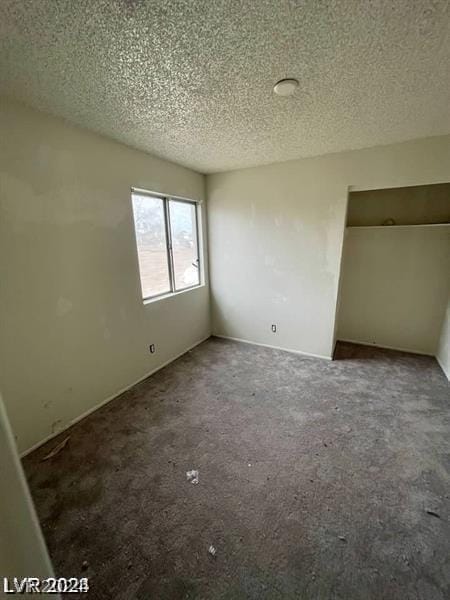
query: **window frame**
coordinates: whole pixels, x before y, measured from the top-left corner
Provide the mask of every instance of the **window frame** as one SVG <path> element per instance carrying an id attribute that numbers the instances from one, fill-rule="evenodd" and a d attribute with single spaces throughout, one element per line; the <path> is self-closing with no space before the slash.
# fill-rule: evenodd
<path id="1" fill-rule="evenodd" d="M 141 286 L 141 298 L 144 303 L 165 297 L 169 297 L 202 286 L 202 264 L 199 221 L 200 212 L 199 207 L 200 201 L 177 196 L 163 194 L 139 188 L 131 187 L 131 200 L 133 215 L 133 222 L 138 262 L 138 269 Z M 142 282 L 139 264 L 139 249 L 134 218 L 133 195 L 138 195 L 161 199 L 163 205 L 164 225 L 165 233 L 166 251 L 170 290 L 149 296 L 144 296 L 142 292 Z M 173 254 L 172 236 L 170 216 L 170 201 L 172 201 L 194 205 L 196 245 L 198 264 L 198 283 L 193 285 L 177 289 L 175 285 L 175 276 Z"/>

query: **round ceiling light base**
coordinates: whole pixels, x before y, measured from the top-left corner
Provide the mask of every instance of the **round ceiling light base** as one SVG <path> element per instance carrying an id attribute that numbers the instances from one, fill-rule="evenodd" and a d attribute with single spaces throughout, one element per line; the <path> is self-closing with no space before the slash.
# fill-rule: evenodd
<path id="1" fill-rule="evenodd" d="M 276 83 L 273 89 L 274 93 L 280 96 L 292 96 L 295 92 L 299 84 L 298 80 L 294 79 L 282 79 Z"/>

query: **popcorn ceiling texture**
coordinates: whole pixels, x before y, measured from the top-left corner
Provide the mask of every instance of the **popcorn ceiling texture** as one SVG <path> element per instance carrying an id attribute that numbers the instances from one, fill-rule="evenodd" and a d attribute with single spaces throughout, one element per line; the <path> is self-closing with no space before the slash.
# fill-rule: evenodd
<path id="1" fill-rule="evenodd" d="M 290 0 L 108 0 L 2 0 L 0 7 L 0 93 L 133 146 L 206 173 L 450 133 L 450 12 L 448 0 L 298 1 Z M 295 77 L 301 83 L 294 98 L 276 97 L 271 90 L 276 81 L 285 77 Z"/>

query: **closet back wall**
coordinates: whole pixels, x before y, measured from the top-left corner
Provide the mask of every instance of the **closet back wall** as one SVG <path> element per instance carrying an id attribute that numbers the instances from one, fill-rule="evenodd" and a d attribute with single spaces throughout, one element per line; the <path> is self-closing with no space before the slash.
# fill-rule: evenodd
<path id="1" fill-rule="evenodd" d="M 210 335 L 208 287 L 204 286 L 146 305 L 142 303 L 130 195 L 130 186 L 204 200 L 204 179 L 202 175 L 138 151 L 3 99 L 0 106 L 0 129 L 2 133 L 0 148 L 0 333 L 1 389 L 20 450 L 25 450 L 68 425 L 72 421 Z M 149 354 L 148 346 L 152 342 L 156 347 L 156 354 Z"/>
<path id="2" fill-rule="evenodd" d="M 450 183 L 417 186 L 350 192 L 349 199 L 347 225 L 351 226 L 382 225 L 386 220 L 391 219 L 398 225 L 445 223 L 450 222 Z"/>
<path id="3" fill-rule="evenodd" d="M 357 227 L 347 229 L 344 250 L 338 329 L 338 339 L 377 345 L 421 353 L 435 355 L 437 351 L 450 289 L 450 226 L 429 225 L 425 226 L 389 227 Z"/>

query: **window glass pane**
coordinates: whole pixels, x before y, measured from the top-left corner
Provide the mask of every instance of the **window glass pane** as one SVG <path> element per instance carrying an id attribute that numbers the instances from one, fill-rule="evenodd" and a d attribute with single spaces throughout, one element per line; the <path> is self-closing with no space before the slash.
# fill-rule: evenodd
<path id="1" fill-rule="evenodd" d="M 143 299 L 171 291 L 168 264 L 165 226 L 164 203 L 162 199 L 133 193 L 132 198 L 139 264 Z"/>
<path id="2" fill-rule="evenodd" d="M 195 204 L 180 201 L 170 200 L 170 220 L 172 243 L 175 289 L 179 290 L 196 285 L 200 284 L 196 218 L 196 208 Z"/>

